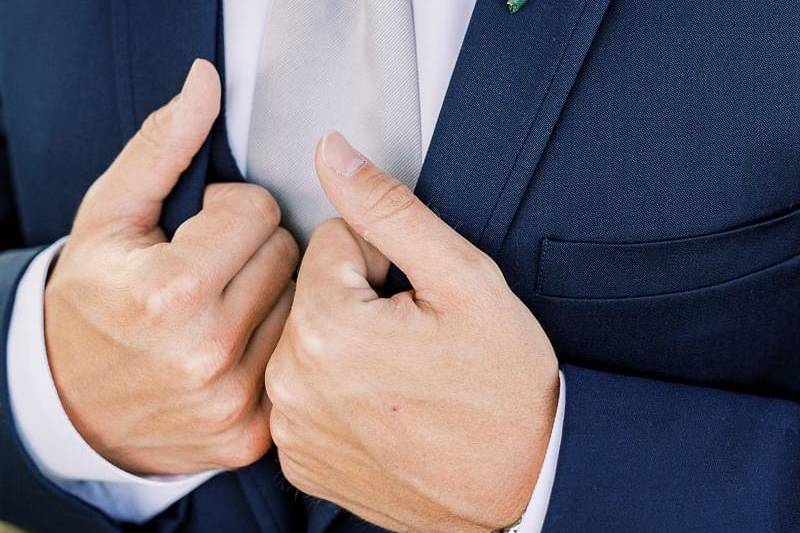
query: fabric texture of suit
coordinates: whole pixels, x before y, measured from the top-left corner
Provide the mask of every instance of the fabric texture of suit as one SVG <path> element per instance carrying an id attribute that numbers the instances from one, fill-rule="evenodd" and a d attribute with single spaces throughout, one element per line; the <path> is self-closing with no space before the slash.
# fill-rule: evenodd
<path id="1" fill-rule="evenodd" d="M 445 220 L 497 260 L 512 288 L 543 323 L 562 364 L 568 390 L 562 445 L 545 531 L 799 531 L 800 527 L 800 140 L 800 5 L 796 1 L 536 0 L 511 16 L 500 0 L 478 0 L 415 192 Z M 4 350 L 16 282 L 40 246 L 67 234 L 79 201 L 147 115 L 175 94 L 193 58 L 206 57 L 221 68 L 220 9 L 216 1 L 10 1 L 0 9 L 0 246 L 0 383 L 0 518 L 34 530 L 113 531 L 124 527 L 57 489 L 38 472 L 18 440 L 9 409 Z M 215 477 L 146 525 L 153 530 L 366 531 L 371 527 L 333 505 L 298 496 L 282 477 L 273 453 L 248 468 Z M 162 223 L 169 232 L 199 209 L 205 183 L 241 179 L 228 148 L 222 119 L 167 202 Z M 389 290 L 402 289 L 405 279 L 393 270 Z"/>

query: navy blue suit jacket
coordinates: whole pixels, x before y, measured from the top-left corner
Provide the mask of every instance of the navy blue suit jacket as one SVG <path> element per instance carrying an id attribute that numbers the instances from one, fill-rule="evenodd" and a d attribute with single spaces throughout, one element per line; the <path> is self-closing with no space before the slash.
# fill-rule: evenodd
<path id="1" fill-rule="evenodd" d="M 800 531 L 800 3 L 794 0 L 532 0 L 512 16 L 500 0 L 478 0 L 417 187 L 417 194 L 457 230 L 496 259 L 514 290 L 538 317 L 553 342 L 566 377 L 567 397 L 563 441 L 545 531 Z M 94 0 L 5 0 L 0 8 L 0 246 L 0 401 L 0 518 L 34 530 L 111 531 L 125 527 L 59 490 L 40 475 L 21 446 L 9 412 L 5 368 L 5 338 L 17 280 L 40 246 L 67 234 L 80 198 L 149 113 L 176 93 L 193 57 L 208 57 L 223 71 L 218 1 Z M 250 467 L 215 477 L 148 524 L 154 530 L 362 531 L 370 528 L 335 506 L 298 497 L 282 478 L 272 454 Z M 210 180 L 241 180 L 228 148 L 222 119 L 169 200 L 162 223 L 169 230 L 199 209 L 203 186 Z"/>

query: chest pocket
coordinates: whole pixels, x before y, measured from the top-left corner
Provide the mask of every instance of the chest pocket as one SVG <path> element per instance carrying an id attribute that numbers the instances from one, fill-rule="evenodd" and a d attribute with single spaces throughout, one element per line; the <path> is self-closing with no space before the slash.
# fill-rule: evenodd
<path id="1" fill-rule="evenodd" d="M 727 231 L 683 239 L 633 243 L 610 243 L 584 242 L 543 239 L 536 293 L 543 296 L 585 299 L 613 299 L 665 295 L 712 287 L 742 278 L 776 266 L 800 254 L 800 208 L 788 213 Z"/>
<path id="2" fill-rule="evenodd" d="M 577 242 L 545 238 L 540 256 L 539 275 L 530 304 L 551 339 L 561 360 L 681 381 L 800 397 L 800 209 L 796 209 L 722 232 L 672 240 L 629 243 Z"/>

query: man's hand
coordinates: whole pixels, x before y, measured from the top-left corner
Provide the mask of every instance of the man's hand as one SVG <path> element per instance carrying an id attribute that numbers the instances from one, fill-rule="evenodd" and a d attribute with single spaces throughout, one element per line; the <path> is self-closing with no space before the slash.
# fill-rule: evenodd
<path id="1" fill-rule="evenodd" d="M 245 184 L 213 184 L 206 189 L 202 211 L 182 225 L 169 243 L 157 225 L 162 203 L 207 136 L 219 110 L 220 82 L 212 64 L 198 59 L 193 66 L 178 97 L 151 115 L 109 168 L 92 186 L 82 202 L 69 240 L 49 280 L 45 298 L 46 337 L 49 360 L 59 395 L 73 424 L 94 449 L 119 466 L 133 472 L 176 474 L 243 466 L 258 459 L 270 446 L 268 422 L 269 403 L 263 388 L 264 369 L 278 339 L 290 307 L 293 290 L 291 277 L 298 261 L 298 248 L 289 233 L 278 226 L 280 215 L 276 202 L 261 187 Z"/>
<path id="2" fill-rule="evenodd" d="M 336 503 L 381 526 L 402 531 L 485 531 L 507 526 L 519 518 L 529 500 L 545 454 L 557 404 L 558 372 L 554 351 L 536 319 L 509 288 L 496 264 L 432 213 L 407 188 L 352 150 L 342 136 L 333 132 L 317 147 L 317 172 L 328 197 L 348 224 L 336 218 L 321 225 L 313 236 L 301 267 L 293 309 L 266 373 L 266 388 L 273 403 L 271 430 L 285 476 L 301 490 Z M 415 289 L 384 300 L 372 289 L 383 283 L 390 260 L 406 274 Z"/>

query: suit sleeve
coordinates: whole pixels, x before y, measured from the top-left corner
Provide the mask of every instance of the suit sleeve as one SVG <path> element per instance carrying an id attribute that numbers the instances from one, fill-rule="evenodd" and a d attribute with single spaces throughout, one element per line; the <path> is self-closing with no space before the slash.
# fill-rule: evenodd
<path id="1" fill-rule="evenodd" d="M 567 394 L 561 447 L 544 532 L 584 531 L 700 531 L 707 532 L 800 531 L 800 404 L 792 401 L 614 374 L 563 364 Z"/>
<path id="2" fill-rule="evenodd" d="M 15 203 L 7 145 L 3 133 L 2 104 L 0 100 L 0 458 L 0 521 L 7 521 L 32 530 L 107 531 L 115 529 L 112 522 L 102 514 L 62 491 L 43 477 L 25 452 L 15 428 L 10 406 L 7 372 L 7 349 L 8 331 L 17 284 L 30 263 L 43 248 L 22 248 L 22 238 Z"/>
<path id="3" fill-rule="evenodd" d="M 36 248 L 0 252 L 0 455 L 3 459 L 0 463 L 0 519 L 31 530 L 107 531 L 114 529 L 110 520 L 87 505 L 68 495 L 44 478 L 26 454 L 16 432 L 11 414 L 6 367 L 8 328 L 16 285 L 30 262 L 41 250 Z"/>
<path id="4" fill-rule="evenodd" d="M 41 473 L 21 442 L 11 413 L 7 371 L 7 351 L 9 327 L 17 286 L 32 260 L 40 253 L 41 248 L 0 251 L 0 531 L 4 531 L 2 522 L 8 522 L 29 531 L 77 531 L 89 533 L 135 531 L 140 529 L 134 524 L 116 521 L 100 510 L 64 490 Z M 258 528 L 241 483 L 234 472 L 226 472 L 216 476 L 176 502 L 144 525 L 141 530 L 159 532 L 210 530 L 252 531 Z M 263 479 L 272 479 L 279 474 L 277 462 L 273 461 L 264 470 Z M 97 483 L 85 489 L 98 488 Z M 274 497 L 275 489 L 268 497 Z"/>

